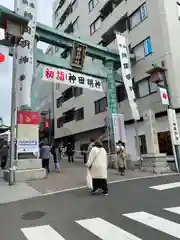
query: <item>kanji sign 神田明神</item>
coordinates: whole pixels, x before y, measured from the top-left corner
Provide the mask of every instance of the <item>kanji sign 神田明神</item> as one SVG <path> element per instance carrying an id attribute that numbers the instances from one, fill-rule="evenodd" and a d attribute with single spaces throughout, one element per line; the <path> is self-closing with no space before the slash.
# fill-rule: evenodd
<path id="1" fill-rule="evenodd" d="M 82 88 L 86 88 L 90 90 L 99 91 L 103 91 L 102 80 L 103 79 L 97 78 L 92 76 L 74 72 L 73 71 L 65 70 L 66 69 L 52 68 L 47 66 L 43 66 L 45 67 L 42 67 L 42 80 L 52 82 L 60 83 L 78 87 Z"/>

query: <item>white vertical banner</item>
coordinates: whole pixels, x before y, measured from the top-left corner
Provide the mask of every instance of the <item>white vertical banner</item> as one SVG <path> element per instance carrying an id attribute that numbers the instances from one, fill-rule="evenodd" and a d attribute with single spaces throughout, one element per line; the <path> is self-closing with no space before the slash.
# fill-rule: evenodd
<path id="1" fill-rule="evenodd" d="M 17 47 L 17 69 L 16 73 L 17 91 L 17 103 L 18 107 L 20 107 L 26 105 L 30 107 L 31 105 L 31 87 L 33 75 L 33 52 L 37 20 L 37 0 L 15 0 L 15 12 L 29 19 L 29 21 L 28 25 L 18 46 Z"/>
<path id="2" fill-rule="evenodd" d="M 131 69 L 129 52 L 128 49 L 126 37 L 122 36 L 120 33 L 116 33 L 116 37 L 118 48 L 120 59 L 121 64 L 122 76 L 127 94 L 132 113 L 132 116 L 134 120 L 139 120 L 140 118 L 140 116 L 138 108 L 136 101 L 135 92 L 134 94 L 132 79 Z"/>
<path id="3" fill-rule="evenodd" d="M 169 125 L 171 137 L 172 144 L 175 145 L 180 145 L 180 136 L 179 129 L 177 121 L 176 113 L 174 109 L 168 109 L 167 111 L 168 113 Z"/>
<path id="4" fill-rule="evenodd" d="M 125 143 L 126 141 L 126 135 L 124 121 L 124 115 L 122 114 L 112 114 L 113 127 L 114 137 L 116 143 L 120 140 Z"/>

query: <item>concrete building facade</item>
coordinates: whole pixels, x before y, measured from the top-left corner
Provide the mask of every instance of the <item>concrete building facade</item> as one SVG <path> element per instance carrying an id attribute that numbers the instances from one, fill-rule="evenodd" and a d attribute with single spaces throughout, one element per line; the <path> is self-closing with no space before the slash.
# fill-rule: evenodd
<path id="1" fill-rule="evenodd" d="M 132 72 L 134 83 L 134 87 L 138 101 L 141 117 L 144 111 L 151 107 L 155 113 L 157 122 L 156 127 L 158 134 L 160 149 L 161 152 L 171 155 L 172 153 L 166 109 L 166 107 L 160 104 L 160 99 L 156 84 L 152 83 L 147 71 L 151 69 L 153 64 L 165 67 L 167 70 L 166 75 L 171 95 L 173 106 L 178 113 L 180 110 L 180 83 L 179 85 L 180 73 L 179 69 L 180 63 L 180 51 L 178 51 L 180 39 L 180 4 L 175 0 L 81 0 L 58 0 L 54 2 L 53 11 L 53 27 L 59 30 L 101 45 L 106 46 L 117 51 L 117 46 L 114 32 L 118 31 L 127 36 L 130 50 L 134 53 L 135 59 L 132 63 Z M 86 89 L 73 88 L 66 85 L 57 85 L 55 88 L 55 130 L 55 138 L 59 141 L 74 141 L 76 149 L 79 149 L 81 144 L 87 143 L 90 137 L 97 137 L 104 133 L 105 125 L 105 118 L 107 114 L 106 110 L 107 104 L 105 93 L 92 92 Z M 123 83 L 117 87 L 117 98 L 119 109 L 119 113 L 124 113 L 127 139 L 127 148 L 132 161 L 136 155 L 135 132 L 132 117 Z M 143 120 L 138 123 L 141 152 L 146 154 L 147 150 L 145 138 L 145 132 Z M 96 60 L 91 59 L 87 59 L 85 64 L 97 65 Z M 61 56 L 62 50 L 54 47 L 54 54 Z M 179 127 L 180 125 L 180 117 L 177 113 Z"/>

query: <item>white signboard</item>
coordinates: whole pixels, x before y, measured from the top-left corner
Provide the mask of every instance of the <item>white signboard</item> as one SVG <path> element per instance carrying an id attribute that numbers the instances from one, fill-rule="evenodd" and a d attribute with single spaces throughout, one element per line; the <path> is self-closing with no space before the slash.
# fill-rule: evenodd
<path id="1" fill-rule="evenodd" d="M 112 114 L 113 127 L 114 133 L 114 138 L 116 143 L 120 140 L 125 143 L 126 141 L 125 127 L 124 122 L 124 115 L 122 114 Z"/>
<path id="2" fill-rule="evenodd" d="M 180 145 L 180 137 L 179 130 L 177 122 L 176 113 L 174 109 L 168 109 L 167 111 L 168 113 L 169 125 L 171 137 L 172 144 L 175 145 Z"/>
<path id="3" fill-rule="evenodd" d="M 17 1 L 17 5 L 15 7 L 15 12 L 29 19 L 28 27 L 26 29 L 22 39 L 19 44 L 17 48 L 17 59 L 16 80 L 18 89 L 17 90 L 17 103 L 18 107 L 25 105 L 30 106 L 31 106 L 31 86 L 33 75 L 33 53 L 35 34 L 36 30 L 37 16 L 37 0 L 22 0 L 20 1 L 14 0 Z"/>
<path id="4" fill-rule="evenodd" d="M 18 153 L 27 152 L 25 153 L 29 152 L 38 153 L 39 151 L 39 125 L 29 124 L 18 124 L 18 128 L 17 145 L 17 151 Z"/>
<path id="5" fill-rule="evenodd" d="M 138 120 L 140 119 L 140 116 L 136 101 L 135 93 L 134 93 L 132 80 L 131 71 L 130 60 L 126 38 L 119 33 L 116 33 L 116 37 L 120 59 L 122 72 L 122 76 L 126 90 L 128 98 L 132 113 L 133 119 Z"/>
<path id="6" fill-rule="evenodd" d="M 103 92 L 102 79 L 96 78 L 92 76 L 86 75 L 63 69 L 55 68 L 47 66 L 43 66 L 42 69 L 42 75 L 41 73 L 42 80 L 50 82 L 54 82 L 62 84 L 65 84 L 82 88 L 86 88 L 90 90 L 98 91 Z"/>

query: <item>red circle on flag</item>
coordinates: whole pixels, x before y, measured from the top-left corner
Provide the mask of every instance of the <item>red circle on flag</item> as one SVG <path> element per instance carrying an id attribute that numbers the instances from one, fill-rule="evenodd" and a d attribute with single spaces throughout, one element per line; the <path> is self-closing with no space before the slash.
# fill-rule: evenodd
<path id="1" fill-rule="evenodd" d="M 4 62 L 5 61 L 5 57 L 4 54 L 0 53 L 0 62 Z"/>
<path id="2" fill-rule="evenodd" d="M 165 93 L 163 93 L 162 96 L 164 99 L 167 99 L 167 94 Z"/>

